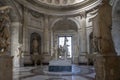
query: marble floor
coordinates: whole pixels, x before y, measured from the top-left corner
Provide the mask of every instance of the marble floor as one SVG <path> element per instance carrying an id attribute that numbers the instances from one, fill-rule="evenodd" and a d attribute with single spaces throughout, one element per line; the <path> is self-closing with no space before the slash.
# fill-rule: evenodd
<path id="1" fill-rule="evenodd" d="M 48 66 L 44 66 L 30 67 L 26 67 L 14 68 L 13 71 L 13 80 L 94 80 L 95 75 L 94 68 L 93 66 L 84 66 L 72 65 L 72 72 L 49 72 L 48 70 Z"/>

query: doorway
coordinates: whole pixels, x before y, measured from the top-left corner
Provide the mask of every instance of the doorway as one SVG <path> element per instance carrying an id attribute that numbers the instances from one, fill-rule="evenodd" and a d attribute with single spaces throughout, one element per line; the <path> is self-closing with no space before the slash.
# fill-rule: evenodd
<path id="1" fill-rule="evenodd" d="M 63 49 L 66 44 L 67 55 L 67 58 L 72 58 L 72 36 L 59 36 L 58 39 L 58 47 L 63 47 Z M 60 56 L 59 56 L 60 58 L 62 57 Z"/>

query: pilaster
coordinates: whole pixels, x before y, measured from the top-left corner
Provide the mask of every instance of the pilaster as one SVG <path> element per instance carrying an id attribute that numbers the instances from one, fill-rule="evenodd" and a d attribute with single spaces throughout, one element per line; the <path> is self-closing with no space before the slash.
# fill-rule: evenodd
<path id="1" fill-rule="evenodd" d="M 12 22 L 11 25 L 11 55 L 14 56 L 13 61 L 13 66 L 15 67 L 19 67 L 20 65 L 20 57 L 18 56 L 19 54 L 19 46 L 20 48 L 19 41 L 19 26 L 22 24 L 19 22 Z"/>
<path id="2" fill-rule="evenodd" d="M 30 50 L 29 43 L 29 39 L 28 35 L 29 37 L 28 30 L 28 17 L 29 17 L 28 13 L 29 15 L 28 10 L 27 8 L 24 8 L 24 12 L 22 13 L 24 13 L 23 17 L 24 17 L 23 30 L 23 51 L 24 59 L 24 63 L 25 65 L 30 64 L 32 64 L 30 55 L 30 51 L 29 48 Z"/>
<path id="3" fill-rule="evenodd" d="M 49 32 L 49 25 L 48 27 L 49 23 L 48 20 L 48 16 L 45 16 L 44 27 L 44 53 L 49 53 L 49 37 L 50 39 L 49 35 L 50 37 Z"/>
<path id="4" fill-rule="evenodd" d="M 81 23 L 80 21 L 81 25 L 81 33 L 80 31 L 81 39 L 81 48 L 80 46 L 81 49 L 79 59 L 81 64 L 82 63 L 86 63 L 87 62 L 85 56 L 86 58 L 87 50 L 87 41 L 86 28 L 86 12 L 83 12 L 81 15 L 81 21 L 80 19 Z"/>

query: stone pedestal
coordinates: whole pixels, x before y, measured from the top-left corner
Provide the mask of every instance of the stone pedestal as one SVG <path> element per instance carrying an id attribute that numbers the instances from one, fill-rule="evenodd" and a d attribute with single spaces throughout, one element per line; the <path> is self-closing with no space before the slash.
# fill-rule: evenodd
<path id="1" fill-rule="evenodd" d="M 50 54 L 46 53 L 43 53 L 43 58 L 42 63 L 45 64 L 49 64 L 49 62 L 52 58 Z"/>
<path id="2" fill-rule="evenodd" d="M 5 56 L 0 56 L 0 80 L 13 80 L 13 74 L 12 69 L 13 71 L 12 66 L 13 68 L 12 61 L 12 57 L 11 56 L 3 55 Z"/>
<path id="3" fill-rule="evenodd" d="M 53 60 L 49 62 L 49 71 L 52 72 L 71 72 L 72 70 L 72 65 L 70 60 Z"/>
<path id="4" fill-rule="evenodd" d="M 120 80 L 120 56 L 96 56 L 95 66 L 96 72 L 96 79 L 94 80 Z"/>

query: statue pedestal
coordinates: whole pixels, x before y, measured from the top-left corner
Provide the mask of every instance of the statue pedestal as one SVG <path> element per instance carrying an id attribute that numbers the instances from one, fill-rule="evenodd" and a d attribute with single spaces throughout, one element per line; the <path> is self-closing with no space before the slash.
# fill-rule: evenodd
<path id="1" fill-rule="evenodd" d="M 70 60 L 62 60 L 58 59 L 60 60 L 53 60 L 49 62 L 49 71 L 52 72 L 71 72 L 72 70 L 72 65 Z"/>
<path id="2" fill-rule="evenodd" d="M 13 66 L 12 63 L 13 65 L 12 61 L 12 57 L 7 55 L 1 55 L 0 58 L 0 80 L 13 80 L 13 69 L 12 68 Z"/>
<path id="3" fill-rule="evenodd" d="M 95 63 L 96 77 L 96 79 L 94 80 L 120 80 L 120 56 L 96 56 L 96 57 L 95 61 L 96 59 Z"/>

